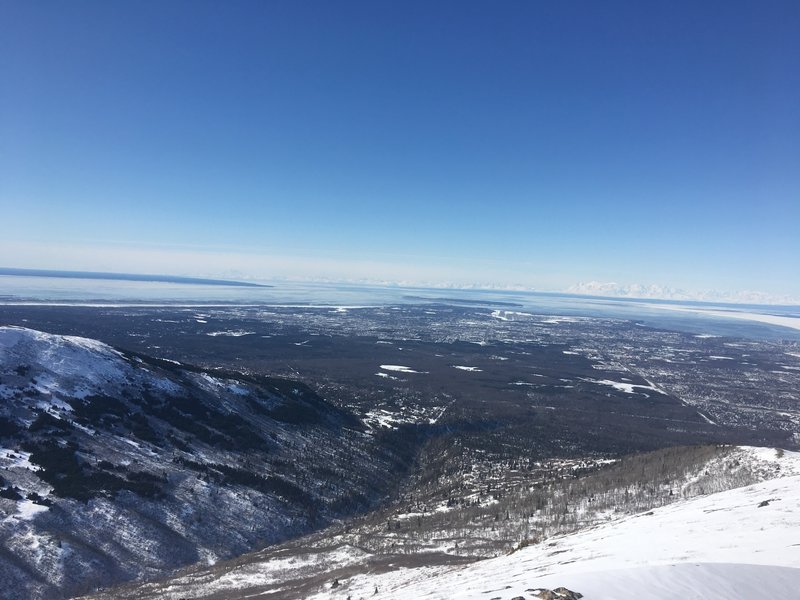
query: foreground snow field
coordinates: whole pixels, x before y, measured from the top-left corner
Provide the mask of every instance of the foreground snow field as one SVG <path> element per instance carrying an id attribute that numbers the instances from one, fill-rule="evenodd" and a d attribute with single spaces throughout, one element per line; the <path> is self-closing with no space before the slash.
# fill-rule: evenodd
<path id="1" fill-rule="evenodd" d="M 791 476 L 682 502 L 570 535 L 552 538 L 540 545 L 530 546 L 507 556 L 458 567 L 403 569 L 386 573 L 358 575 L 312 597 L 316 599 L 373 597 L 376 586 L 382 598 L 487 599 L 535 598 L 532 589 L 564 587 L 582 593 L 586 600 L 673 599 L 796 598 L 800 587 L 800 476 Z"/>

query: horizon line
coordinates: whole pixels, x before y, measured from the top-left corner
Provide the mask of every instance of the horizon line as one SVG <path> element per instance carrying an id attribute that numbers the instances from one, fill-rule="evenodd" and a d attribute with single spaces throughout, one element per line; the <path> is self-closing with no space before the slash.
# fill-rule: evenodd
<path id="1" fill-rule="evenodd" d="M 800 308 L 800 302 L 792 303 L 766 303 L 739 301 L 684 298 L 680 299 L 648 296 L 607 295 L 569 290 L 542 290 L 520 285 L 499 286 L 493 285 L 418 282 L 353 280 L 340 279 L 304 278 L 299 279 L 280 277 L 262 279 L 251 278 L 258 281 L 306 283 L 322 285 L 344 285 L 385 288 L 472 292 L 487 292 L 505 294 L 526 294 L 621 302 L 646 303 L 660 302 L 675 305 L 699 305 L 735 308 L 745 306 L 769 308 L 783 307 Z M 225 287 L 262 288 L 275 288 L 272 284 L 238 280 L 174 275 L 71 270 L 0 267 L 0 275 L 72 279 L 86 279 L 159 283 L 173 283 L 183 285 L 207 285 Z"/>

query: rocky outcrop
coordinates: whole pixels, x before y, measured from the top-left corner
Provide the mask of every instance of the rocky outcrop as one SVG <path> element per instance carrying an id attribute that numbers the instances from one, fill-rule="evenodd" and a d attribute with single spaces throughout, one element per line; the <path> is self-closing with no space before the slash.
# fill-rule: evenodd
<path id="1" fill-rule="evenodd" d="M 577 600 L 583 597 L 581 593 L 570 590 L 564 587 L 559 587 L 552 590 L 543 588 L 532 589 L 526 590 L 533 593 L 535 598 L 539 598 L 542 600 Z"/>

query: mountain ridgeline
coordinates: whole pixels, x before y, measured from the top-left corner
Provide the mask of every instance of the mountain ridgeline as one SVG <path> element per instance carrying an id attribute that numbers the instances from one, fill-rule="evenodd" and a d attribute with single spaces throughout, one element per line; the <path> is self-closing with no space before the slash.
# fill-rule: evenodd
<path id="1" fill-rule="evenodd" d="M 210 371 L 119 350 L 87 338 L 52 335 L 18 327 L 0 327 L 0 514 L 0 597 L 49 598 L 67 597 L 121 581 L 157 576 L 181 565 L 203 561 L 209 563 L 319 528 L 336 518 L 363 511 L 385 496 L 394 483 L 388 474 L 405 466 L 403 452 L 389 450 L 385 440 L 378 442 L 355 416 L 330 404 L 301 382 L 232 372 Z"/>

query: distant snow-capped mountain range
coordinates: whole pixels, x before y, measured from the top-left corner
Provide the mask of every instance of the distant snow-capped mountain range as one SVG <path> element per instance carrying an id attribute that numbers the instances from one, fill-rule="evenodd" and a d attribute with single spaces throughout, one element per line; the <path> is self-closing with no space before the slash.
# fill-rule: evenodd
<path id="1" fill-rule="evenodd" d="M 575 284 L 566 289 L 565 293 L 576 294 L 643 299 L 713 302 L 755 304 L 794 305 L 800 304 L 800 298 L 787 295 L 778 295 L 755 291 L 744 291 L 730 292 L 710 290 L 706 291 L 692 291 L 660 285 L 628 284 L 620 284 L 613 282 L 590 281 Z"/>

